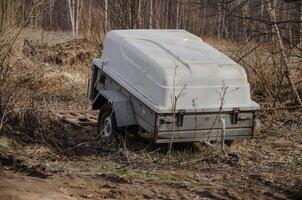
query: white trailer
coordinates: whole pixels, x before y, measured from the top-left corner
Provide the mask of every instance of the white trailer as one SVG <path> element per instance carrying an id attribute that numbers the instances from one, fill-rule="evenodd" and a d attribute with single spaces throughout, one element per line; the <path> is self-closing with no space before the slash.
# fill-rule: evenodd
<path id="1" fill-rule="evenodd" d="M 225 140 L 246 139 L 252 138 L 256 111 L 260 109 L 258 104 L 251 100 L 250 89 L 245 70 L 238 64 L 222 53 L 207 44 L 197 36 L 183 30 L 115 30 L 108 33 L 104 41 L 102 58 L 93 60 L 92 76 L 90 87 L 90 95 L 93 110 L 100 110 L 98 125 L 99 123 L 98 133 L 106 137 L 111 136 L 114 132 L 124 128 L 135 130 L 143 130 L 152 135 L 155 143 L 169 143 L 172 137 L 175 142 L 188 142 L 220 139 L 222 132 L 225 132 Z M 225 131 L 221 131 L 220 118 L 225 120 Z"/>

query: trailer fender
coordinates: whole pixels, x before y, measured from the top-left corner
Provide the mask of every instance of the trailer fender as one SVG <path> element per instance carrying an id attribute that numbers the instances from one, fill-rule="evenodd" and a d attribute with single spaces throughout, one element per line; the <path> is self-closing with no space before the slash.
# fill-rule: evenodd
<path id="1" fill-rule="evenodd" d="M 124 96 L 124 95 L 117 91 L 111 90 L 101 90 L 97 95 L 94 102 L 93 103 L 93 107 L 101 107 L 104 103 L 109 102 L 112 106 L 113 109 L 115 113 L 116 122 L 118 127 L 123 127 L 133 125 L 137 125 L 131 101 L 130 99 Z"/>

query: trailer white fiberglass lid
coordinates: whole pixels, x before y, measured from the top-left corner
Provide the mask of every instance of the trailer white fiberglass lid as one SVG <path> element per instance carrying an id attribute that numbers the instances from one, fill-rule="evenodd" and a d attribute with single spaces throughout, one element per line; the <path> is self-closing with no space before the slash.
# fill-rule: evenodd
<path id="1" fill-rule="evenodd" d="M 175 98 L 177 97 L 176 108 L 185 110 L 218 111 L 222 104 L 222 110 L 228 111 L 237 108 L 244 110 L 255 110 L 259 109 L 259 105 L 252 101 L 250 95 L 250 88 L 245 71 L 241 66 L 225 55 L 207 44 L 200 38 L 184 30 L 115 30 L 108 33 L 105 38 L 104 43 L 104 47 L 101 59 L 95 59 L 94 64 L 100 67 L 102 66 L 104 71 L 127 90 L 138 98 L 152 109 L 158 112 L 170 112 Z"/>

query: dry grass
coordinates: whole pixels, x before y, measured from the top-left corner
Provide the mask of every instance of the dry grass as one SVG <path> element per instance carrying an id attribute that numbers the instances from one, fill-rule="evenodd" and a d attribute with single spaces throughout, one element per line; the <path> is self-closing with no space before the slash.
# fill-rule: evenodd
<path id="1" fill-rule="evenodd" d="M 257 43 L 252 40 L 245 43 L 238 43 L 235 41 L 217 40 L 214 38 L 205 38 L 205 41 L 209 43 L 221 51 L 229 56 L 234 60 L 239 63 L 245 68 L 251 87 L 252 97 L 261 104 L 263 108 L 274 107 L 284 107 L 294 105 L 294 98 L 292 97 L 290 89 L 284 74 L 284 70 L 281 64 L 281 57 L 279 52 L 275 50 L 276 48 L 270 44 L 266 43 L 262 44 Z M 294 74 L 294 80 L 299 91 L 302 91 L 302 83 L 301 85 L 302 72 L 299 66 L 302 62 L 301 58 L 297 57 L 299 52 L 290 52 L 290 64 Z"/>

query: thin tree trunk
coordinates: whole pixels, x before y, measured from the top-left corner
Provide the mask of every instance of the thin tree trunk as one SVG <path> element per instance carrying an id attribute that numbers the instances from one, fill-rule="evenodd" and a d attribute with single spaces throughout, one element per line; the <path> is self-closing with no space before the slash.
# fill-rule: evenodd
<path id="1" fill-rule="evenodd" d="M 149 29 L 152 29 L 153 21 L 153 0 L 150 0 L 150 6 L 149 21 Z"/>
<path id="2" fill-rule="evenodd" d="M 287 6 L 288 4 L 287 8 L 282 9 L 285 11 L 283 12 L 287 11 L 287 15 L 286 16 L 285 12 L 283 16 L 287 18 L 285 19 L 283 19 L 283 17 L 280 19 L 285 20 L 289 20 L 287 21 L 291 20 L 291 16 L 292 12 L 291 11 L 290 5 L 288 2 Z M 287 23 L 289 37 L 290 45 L 293 46 L 293 36 L 292 25 L 291 23 Z M 281 13 L 283 13 L 282 11 Z"/>
<path id="3" fill-rule="evenodd" d="M 176 29 L 179 29 L 179 10 L 180 12 L 179 7 L 179 0 L 176 0 Z"/>
<path id="4" fill-rule="evenodd" d="M 104 23 L 104 27 L 105 35 L 107 33 L 108 29 L 108 0 L 105 0 L 105 5 L 104 16 L 105 18 Z"/>
<path id="5" fill-rule="evenodd" d="M 221 3 L 222 11 L 222 24 L 223 32 L 225 33 L 225 37 L 227 38 L 229 37 L 229 33 L 227 28 L 226 21 L 227 14 L 226 13 L 226 8 L 223 8 L 226 6 L 225 1 L 222 0 L 222 5 Z"/>
<path id="6" fill-rule="evenodd" d="M 35 29 L 39 28 L 38 27 L 39 11 L 40 10 L 36 9 L 35 22 Z"/>
<path id="7" fill-rule="evenodd" d="M 22 15 L 23 13 L 23 19 L 22 17 L 23 23 L 26 19 L 26 0 L 23 0 L 22 3 L 22 13 L 23 11 Z"/>
<path id="8" fill-rule="evenodd" d="M 169 0 L 166 0 L 166 11 L 165 15 L 166 13 L 165 19 L 166 23 L 165 28 L 168 29 L 169 25 Z"/>
<path id="9" fill-rule="evenodd" d="M 183 9 L 182 16 L 182 28 L 186 29 L 186 19 L 187 21 L 186 16 L 186 12 L 185 7 L 186 9 L 184 2 L 182 5 L 182 11 Z"/>
<path id="10" fill-rule="evenodd" d="M 78 37 L 80 25 L 81 17 L 82 14 L 83 0 L 77 0 L 77 7 L 76 20 L 75 25 L 76 23 L 75 29 L 76 27 L 75 34 L 76 38 Z"/>
<path id="11" fill-rule="evenodd" d="M 128 0 L 128 10 L 127 8 L 128 14 L 128 20 L 127 25 L 129 29 L 132 29 L 133 28 L 132 17 L 131 1 L 132 0 Z"/>
<path id="12" fill-rule="evenodd" d="M 141 0 L 138 0 L 138 4 L 137 17 L 137 24 L 136 28 L 140 28 L 141 26 Z"/>
<path id="13" fill-rule="evenodd" d="M 6 9 L 5 2 L 6 1 L 2 2 L 1 7 L 1 11 L 0 26 L 0 32 L 2 32 L 4 25 L 6 12 L 5 14 Z"/>
<path id="14" fill-rule="evenodd" d="M 247 39 L 248 31 L 248 21 L 244 19 L 243 22 L 243 32 L 242 39 L 245 40 Z M 243 7 L 243 15 L 244 17 L 248 17 L 249 5 L 248 6 L 249 1 L 247 1 L 245 5 Z"/>
<path id="15" fill-rule="evenodd" d="M 273 28 L 278 40 L 280 50 L 283 57 L 284 58 L 280 60 L 282 61 L 285 68 L 285 74 L 288 81 L 290 85 L 291 89 L 296 101 L 299 105 L 302 105 L 302 102 L 295 85 L 293 79 L 291 70 L 289 66 L 289 62 L 288 58 L 286 54 L 286 48 L 283 42 L 282 36 L 279 28 L 277 22 L 275 7 L 272 7 L 270 0 L 266 0 L 267 10 L 271 19 L 271 20 L 274 24 L 273 23 Z"/>
<path id="16" fill-rule="evenodd" d="M 68 6 L 69 16 L 72 28 L 72 32 L 74 37 L 76 36 L 75 31 L 74 16 L 75 15 L 74 10 L 74 0 L 67 0 Z"/>
<path id="17" fill-rule="evenodd" d="M 264 13 L 265 9 L 265 0 L 261 0 L 260 2 L 261 4 L 260 14 L 261 20 L 264 16 L 265 12 Z M 259 42 L 263 42 L 264 41 L 266 36 L 261 35 L 259 40 L 261 41 Z M 264 30 L 264 24 L 262 23 L 258 26 L 260 26 L 260 28 Z"/>
<path id="18" fill-rule="evenodd" d="M 273 33 L 272 38 L 272 42 L 275 43 L 276 43 L 276 37 Z M 274 0 L 272 0 L 274 8 L 275 8 L 276 4 L 276 1 Z M 276 9 L 272 10 L 272 14 L 275 15 L 276 15 L 276 10 L 274 10 Z M 272 26 L 272 32 L 274 32 L 274 26 Z M 267 0 L 265 0 L 265 1 L 267 5 Z M 269 14 L 271 14 L 270 11 Z"/>
<path id="19" fill-rule="evenodd" d="M 88 26 L 89 30 L 88 33 L 88 37 L 91 38 L 92 36 L 92 6 L 93 0 L 90 0 L 88 4 Z"/>
<path id="20" fill-rule="evenodd" d="M 49 3 L 49 22 L 51 27 L 53 27 L 53 12 L 54 8 L 55 0 L 50 0 Z"/>
<path id="21" fill-rule="evenodd" d="M 265 8 L 264 10 L 265 6 L 265 2 L 262 1 L 264 0 L 259 1 L 261 2 L 260 10 L 260 14 L 261 18 L 264 17 L 264 12 Z"/>
<path id="22" fill-rule="evenodd" d="M 299 37 L 300 43 L 300 47 L 302 50 L 302 4 L 301 2 L 300 9 L 300 39 Z"/>
<path id="23" fill-rule="evenodd" d="M 71 5 L 72 3 L 71 7 L 72 11 L 72 22 L 73 26 L 72 26 L 74 38 L 76 36 L 75 29 L 75 1 L 77 0 L 71 0 Z"/>
<path id="24" fill-rule="evenodd" d="M 201 36 L 203 36 L 205 32 L 206 22 L 207 8 L 208 0 L 205 0 L 204 3 L 203 8 L 202 21 Z"/>
<path id="25" fill-rule="evenodd" d="M 218 23 L 217 32 L 217 37 L 220 38 L 222 37 L 222 29 L 223 31 L 222 27 L 223 23 L 222 25 L 222 10 L 221 1 L 218 1 L 218 21 L 217 19 Z"/>

